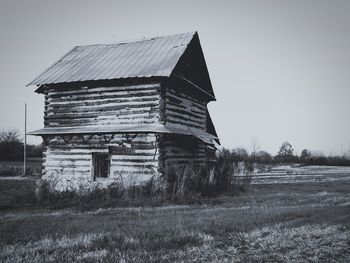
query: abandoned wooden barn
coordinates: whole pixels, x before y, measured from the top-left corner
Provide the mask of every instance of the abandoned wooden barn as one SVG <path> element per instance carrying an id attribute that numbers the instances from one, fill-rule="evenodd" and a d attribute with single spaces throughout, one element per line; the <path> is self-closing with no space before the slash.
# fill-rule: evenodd
<path id="1" fill-rule="evenodd" d="M 43 164 L 43 179 L 50 183 L 52 189 L 59 190 L 99 187 L 104 187 L 114 182 L 118 182 L 127 186 L 144 183 L 151 179 L 160 178 L 169 165 L 181 165 L 194 162 L 199 165 L 206 165 L 214 160 L 216 146 L 219 142 L 216 132 L 208 111 L 207 104 L 215 98 L 197 32 L 110 44 L 101 44 L 75 47 L 30 83 L 27 85 L 38 85 L 37 92 L 45 95 L 44 128 L 29 133 L 43 138 L 45 144 Z"/>

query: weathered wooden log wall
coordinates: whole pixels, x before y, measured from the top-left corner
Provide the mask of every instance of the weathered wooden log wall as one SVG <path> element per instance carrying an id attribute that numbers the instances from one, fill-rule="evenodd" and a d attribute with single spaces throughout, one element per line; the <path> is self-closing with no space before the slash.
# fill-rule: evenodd
<path id="1" fill-rule="evenodd" d="M 165 107 L 166 125 L 171 126 L 178 127 L 184 129 L 190 129 L 196 131 L 206 131 L 206 112 L 207 110 L 205 102 L 195 98 L 170 86 L 166 86 L 166 100 Z"/>
<path id="2" fill-rule="evenodd" d="M 84 87 L 72 89 L 61 89 L 57 90 L 53 89 L 47 91 L 45 95 L 45 106 L 44 121 L 45 127 L 65 127 L 95 125 L 126 125 L 153 124 L 158 123 L 159 119 L 160 84 L 148 84 L 146 85 L 140 85 L 117 87 L 104 87 L 90 88 Z"/>
<path id="3" fill-rule="evenodd" d="M 154 176 L 158 176 L 158 165 L 159 151 L 155 134 L 139 134 L 134 138 L 130 142 L 125 135 L 119 134 L 114 137 L 110 142 L 106 143 L 103 136 L 93 136 L 87 143 L 77 136 L 73 137 L 70 141 L 66 142 L 60 138 L 55 139 L 50 141 L 44 152 L 43 167 L 43 179 L 47 179 L 53 185 L 56 190 L 77 189 L 81 188 L 90 189 L 95 186 L 99 186 L 105 187 L 113 182 L 118 182 L 125 186 L 142 183 L 147 181 Z M 92 170 L 92 152 L 104 152 L 110 154 L 110 171 L 109 178 L 98 179 L 94 181 Z"/>
<path id="4" fill-rule="evenodd" d="M 194 165 L 206 165 L 207 158 L 206 153 L 206 144 L 192 137 L 187 136 L 175 135 L 163 135 L 161 139 L 160 145 L 163 164 L 162 165 L 165 169 L 171 166 L 177 167 L 189 164 Z"/>
<path id="5" fill-rule="evenodd" d="M 60 191 L 68 189 L 89 188 L 96 186 L 106 186 L 114 181 L 126 185 L 139 184 L 148 180 L 153 176 L 158 176 L 158 159 L 159 155 L 158 144 L 155 134 L 138 134 L 126 136 L 125 134 L 116 134 L 112 140 L 107 143 L 102 135 L 96 135 L 86 142 L 78 135 L 74 136 L 67 141 L 58 136 L 49 142 L 44 152 L 43 169 L 43 178 L 48 180 L 53 185 L 55 189 Z M 52 89 L 47 92 L 45 98 L 45 127 L 97 126 L 116 125 L 120 128 L 141 125 L 157 124 L 159 120 L 160 84 L 155 84 L 99 88 L 79 88 L 59 90 Z M 99 179 L 95 181 L 92 175 L 92 152 L 103 152 L 110 153 L 110 173 L 108 179 Z"/>
<path id="6" fill-rule="evenodd" d="M 206 119 L 207 113 L 206 102 L 202 99 L 198 99 L 181 89 L 168 85 L 165 86 L 165 92 L 161 95 L 166 98 L 164 99 L 165 121 L 166 125 L 187 130 L 191 130 L 197 132 L 201 132 L 206 131 Z M 167 135 L 162 137 L 161 145 L 163 157 L 162 158 L 164 167 L 171 165 L 182 165 L 190 163 L 201 165 L 205 165 L 207 160 L 206 151 L 206 144 L 199 140 L 194 138 L 195 137 L 184 136 L 173 134 L 175 135 Z"/>

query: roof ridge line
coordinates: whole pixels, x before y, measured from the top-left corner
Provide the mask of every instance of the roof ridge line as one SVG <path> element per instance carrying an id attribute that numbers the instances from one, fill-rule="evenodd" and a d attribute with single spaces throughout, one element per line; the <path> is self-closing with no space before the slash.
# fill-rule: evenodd
<path id="1" fill-rule="evenodd" d="M 153 40 L 156 39 L 170 37 L 175 37 L 175 36 L 191 34 L 193 35 L 198 32 L 196 31 L 188 31 L 190 32 L 186 32 L 177 34 L 166 35 L 162 35 L 151 37 L 142 38 L 138 38 L 126 40 L 122 40 L 114 42 L 106 43 L 100 43 L 84 45 L 78 45 L 75 47 L 81 47 L 98 46 L 103 45 L 107 46 L 127 44 Z"/>

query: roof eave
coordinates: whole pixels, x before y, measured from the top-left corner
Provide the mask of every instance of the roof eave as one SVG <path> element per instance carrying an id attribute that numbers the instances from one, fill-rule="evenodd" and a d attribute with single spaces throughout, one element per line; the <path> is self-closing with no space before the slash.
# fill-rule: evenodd
<path id="1" fill-rule="evenodd" d="M 44 93 L 44 89 L 50 88 L 53 87 L 58 87 L 62 85 L 66 86 L 67 85 L 74 86 L 72 85 L 79 86 L 120 86 L 137 84 L 152 83 L 160 83 L 169 78 L 166 76 L 151 76 L 147 77 L 139 77 L 129 78 L 107 79 L 88 80 L 78 81 L 72 81 L 52 83 L 38 84 L 37 85 L 38 88 L 34 92 L 40 93 Z"/>
<path id="2" fill-rule="evenodd" d="M 109 134 L 125 134 L 130 133 L 134 134 L 139 133 L 152 133 L 175 134 L 190 136 L 193 136 L 208 144 L 213 144 L 213 141 L 218 139 L 218 138 L 206 132 L 199 132 L 188 130 L 171 127 L 165 125 L 151 126 L 145 126 L 130 127 L 122 129 L 119 127 L 110 127 L 112 126 L 104 127 L 92 127 L 94 126 L 86 127 L 56 127 L 58 128 L 52 127 L 44 128 L 30 132 L 26 133 L 27 135 L 38 136 L 72 136 L 76 135 Z"/>

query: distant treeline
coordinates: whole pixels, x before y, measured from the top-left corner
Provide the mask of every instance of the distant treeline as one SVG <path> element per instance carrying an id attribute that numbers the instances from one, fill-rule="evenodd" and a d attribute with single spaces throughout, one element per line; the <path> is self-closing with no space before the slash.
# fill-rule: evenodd
<path id="1" fill-rule="evenodd" d="M 340 166 L 350 166 L 350 160 L 349 156 L 325 156 L 319 153 L 313 154 L 309 149 L 303 149 L 299 155 L 294 153 L 292 145 L 288 142 L 284 142 L 276 155 L 272 155 L 265 151 L 261 151 L 254 150 L 258 147 L 253 147 L 253 152 L 249 153 L 245 148 L 236 148 L 231 150 L 227 149 L 223 149 L 220 156 L 226 156 L 227 161 L 234 162 L 258 163 L 265 164 L 284 164 L 297 163 L 307 165 L 317 165 Z"/>
<path id="2" fill-rule="evenodd" d="M 24 148 L 24 144 L 20 138 L 17 130 L 8 130 L 10 131 L 6 131 L 0 132 L 0 160 L 5 160 L 12 161 L 23 160 Z M 42 155 L 43 147 L 41 143 L 40 145 L 27 145 L 26 150 L 28 159 L 29 158 L 38 157 L 42 157 Z"/>

